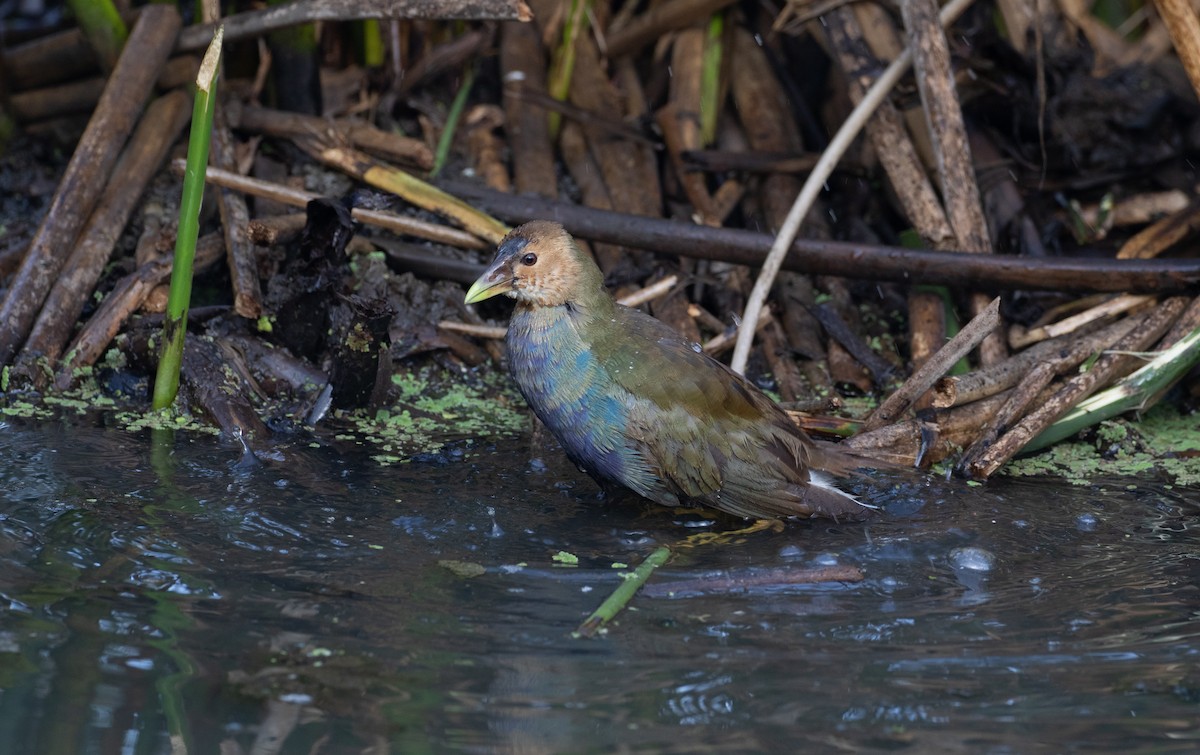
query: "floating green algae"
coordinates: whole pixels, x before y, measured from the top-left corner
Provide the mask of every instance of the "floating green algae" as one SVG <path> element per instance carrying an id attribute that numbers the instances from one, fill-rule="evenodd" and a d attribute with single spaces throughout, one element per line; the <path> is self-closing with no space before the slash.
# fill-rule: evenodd
<path id="1" fill-rule="evenodd" d="M 1160 405 L 1134 421 L 1123 419 L 1101 422 L 1086 440 L 1058 443 L 1037 454 L 1012 461 L 1002 469 L 1003 473 L 1015 476 L 1031 476 L 1046 475 L 1060 477 L 1074 484 L 1089 485 L 1098 477 L 1138 476 L 1164 473 L 1171 476 L 1178 485 L 1200 485 L 1200 419 L 1195 415 L 1182 414 L 1174 406 Z"/>
<path id="2" fill-rule="evenodd" d="M 518 434 L 527 427 L 528 421 L 524 402 L 507 376 L 496 372 L 466 376 L 432 368 L 394 376 L 395 400 L 390 406 L 371 412 L 364 410 L 340 413 L 335 417 L 340 429 L 335 439 L 370 446 L 374 451 L 372 458 L 383 464 L 402 462 L 418 454 L 438 452 L 449 442 L 457 440 L 506 437 Z"/>

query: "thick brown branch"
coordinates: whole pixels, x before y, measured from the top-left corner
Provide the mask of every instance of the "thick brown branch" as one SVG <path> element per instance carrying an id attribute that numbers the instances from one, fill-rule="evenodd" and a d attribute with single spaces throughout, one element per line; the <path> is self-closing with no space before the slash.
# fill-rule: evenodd
<path id="1" fill-rule="evenodd" d="M 783 269 L 872 280 L 931 283 L 963 287 L 1067 291 L 1134 291 L 1152 293 L 1196 291 L 1200 286 L 1200 260 L 1118 260 L 1047 258 L 1035 259 L 1001 255 L 975 255 L 797 238 Z M 571 234 L 585 239 L 636 247 L 660 253 L 754 265 L 760 265 L 771 247 L 771 236 L 750 231 L 712 228 L 692 224 L 593 209 L 534 197 L 501 194 L 465 181 L 445 181 L 442 187 L 512 223 L 544 218 L 562 223 Z"/>

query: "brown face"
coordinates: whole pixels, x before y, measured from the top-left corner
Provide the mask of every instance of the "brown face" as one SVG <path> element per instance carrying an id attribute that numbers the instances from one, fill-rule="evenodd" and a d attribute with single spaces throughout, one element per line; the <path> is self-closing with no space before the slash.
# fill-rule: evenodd
<path id="1" fill-rule="evenodd" d="M 560 225 L 538 220 L 516 228 L 505 237 L 498 246 L 495 260 L 468 291 L 465 300 L 468 304 L 485 300 L 501 293 L 521 301 L 540 306 L 556 306 L 565 303 L 569 297 L 572 283 L 578 275 L 579 264 L 572 252 L 572 241 Z"/>

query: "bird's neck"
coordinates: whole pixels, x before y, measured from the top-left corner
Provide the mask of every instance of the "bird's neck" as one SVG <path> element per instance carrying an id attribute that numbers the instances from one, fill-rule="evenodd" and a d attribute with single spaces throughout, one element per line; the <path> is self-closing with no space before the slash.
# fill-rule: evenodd
<path id="1" fill-rule="evenodd" d="M 570 319 L 580 323 L 596 320 L 609 320 L 617 308 L 616 302 L 601 286 L 594 291 L 588 290 L 574 294 L 560 304 L 548 305 L 525 301 L 517 301 L 516 314 L 542 320 Z"/>

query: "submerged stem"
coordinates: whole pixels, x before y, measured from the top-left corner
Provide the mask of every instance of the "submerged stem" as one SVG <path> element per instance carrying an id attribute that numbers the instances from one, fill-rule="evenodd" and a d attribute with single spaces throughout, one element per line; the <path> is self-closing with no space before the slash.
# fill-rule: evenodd
<path id="1" fill-rule="evenodd" d="M 576 634 L 583 637 L 592 637 L 619 613 L 624 608 L 657 568 L 665 563 L 671 555 L 671 549 L 666 546 L 659 546 L 633 572 L 626 575 L 623 582 L 578 628 Z"/>

